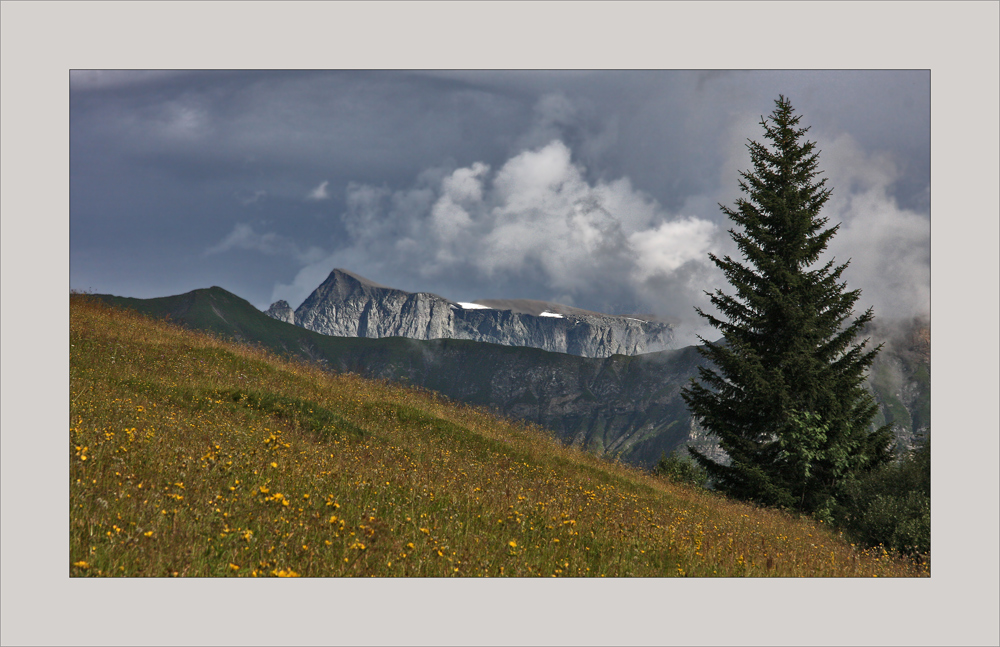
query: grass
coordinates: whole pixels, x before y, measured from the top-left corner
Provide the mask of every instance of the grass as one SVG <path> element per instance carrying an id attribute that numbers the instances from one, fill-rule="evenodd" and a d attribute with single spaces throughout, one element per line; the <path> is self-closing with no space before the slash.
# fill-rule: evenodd
<path id="1" fill-rule="evenodd" d="M 538 427 L 502 419 L 482 408 L 456 404 L 431 392 L 347 375 L 333 375 L 314 366 L 288 361 L 260 348 L 241 346 L 113 307 L 85 295 L 72 295 L 70 353 L 70 576 L 192 576 L 425 577 L 472 576 L 555 577 L 770 576 L 870 577 L 929 575 L 928 568 L 879 550 L 859 551 L 823 524 L 741 504 L 564 446 Z"/>
<path id="2" fill-rule="evenodd" d="M 693 348 L 630 357 L 588 358 L 524 347 L 516 347 L 457 339 L 355 338 L 324 335 L 268 317 L 247 301 L 217 286 L 173 296 L 147 299 L 92 295 L 99 300 L 229 339 L 257 344 L 280 355 L 317 362 L 334 371 L 408 383 L 429 389 L 465 403 L 492 407 L 501 414 L 541 424 L 564 440 L 572 439 L 596 451 L 606 451 L 626 462 L 651 468 L 664 450 L 674 449 L 685 435 L 679 427 L 674 433 L 662 433 L 673 423 L 687 420 L 688 412 L 678 392 L 700 360 Z"/>

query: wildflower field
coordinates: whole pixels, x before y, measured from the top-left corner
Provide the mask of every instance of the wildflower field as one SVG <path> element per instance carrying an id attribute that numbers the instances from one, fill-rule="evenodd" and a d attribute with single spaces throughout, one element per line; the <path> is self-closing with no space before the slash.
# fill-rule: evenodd
<path id="1" fill-rule="evenodd" d="M 433 393 L 347 375 L 333 375 L 318 368 L 109 306 L 85 295 L 71 295 L 69 452 L 70 539 L 68 568 L 72 576 L 303 577 L 406 576 L 615 577 L 722 576 L 916 577 L 928 575 L 928 567 L 880 550 L 859 550 L 821 523 L 739 503 L 562 445 L 540 428 L 499 418 L 485 409 L 456 404 Z"/>

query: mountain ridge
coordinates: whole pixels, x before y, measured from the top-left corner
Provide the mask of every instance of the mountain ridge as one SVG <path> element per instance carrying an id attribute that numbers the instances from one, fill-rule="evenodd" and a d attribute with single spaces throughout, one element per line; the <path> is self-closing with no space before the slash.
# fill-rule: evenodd
<path id="1" fill-rule="evenodd" d="M 548 302 L 521 299 L 483 300 L 466 305 L 428 292 L 409 292 L 383 286 L 351 272 L 337 268 L 295 310 L 291 323 L 325 335 L 379 338 L 397 336 L 424 340 L 441 338 L 464 339 L 514 346 L 532 347 L 586 357 L 609 357 L 615 354 L 633 355 L 675 348 L 674 327 L 669 323 L 619 315 L 608 315 Z M 288 322 L 286 307 L 276 302 L 266 312 Z"/>

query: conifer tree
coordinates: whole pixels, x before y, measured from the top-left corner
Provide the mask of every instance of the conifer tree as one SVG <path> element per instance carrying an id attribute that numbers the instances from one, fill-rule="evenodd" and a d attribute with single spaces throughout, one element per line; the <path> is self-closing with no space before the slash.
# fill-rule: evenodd
<path id="1" fill-rule="evenodd" d="M 851 321 L 860 290 L 847 291 L 840 277 L 850 262 L 835 266 L 833 260 L 812 270 L 840 225 L 825 228 L 828 220 L 818 214 L 832 193 L 819 173 L 815 143 L 801 139 L 809 129 L 797 127 L 800 120 L 786 97 L 780 95 L 770 119 L 760 119 L 768 146 L 750 140 L 748 146 L 754 170 L 741 173 L 740 190 L 747 195 L 736 200 L 735 208 L 719 207 L 740 228 L 728 230 L 745 262 L 709 255 L 735 290 L 735 295 L 706 293 L 725 321 L 696 308 L 699 315 L 723 334 L 720 343 L 703 342 L 698 351 L 712 363 L 699 369 L 700 383 L 694 379 L 682 394 L 695 420 L 718 440 L 729 461 L 718 462 L 689 447 L 691 454 L 708 472 L 717 489 L 734 497 L 767 505 L 784 507 L 828 517 L 843 486 L 858 475 L 886 463 L 891 457 L 891 427 L 872 428 L 878 405 L 864 387 L 865 374 L 882 346 L 867 350 L 868 338 L 856 344 L 854 340 L 874 315 L 871 308 Z"/>

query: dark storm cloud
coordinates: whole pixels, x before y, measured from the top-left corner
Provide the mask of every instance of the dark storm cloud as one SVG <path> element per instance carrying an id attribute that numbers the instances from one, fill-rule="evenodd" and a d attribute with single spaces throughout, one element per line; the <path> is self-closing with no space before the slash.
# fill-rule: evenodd
<path id="1" fill-rule="evenodd" d="M 926 310 L 929 275 L 929 75 L 925 72 L 467 72 L 81 72 L 71 76 L 71 254 L 73 287 L 151 297 L 218 283 L 263 307 L 277 297 L 298 304 L 337 265 L 383 283 L 411 290 L 432 290 L 454 299 L 520 297 L 560 300 L 591 309 L 648 311 L 688 318 L 702 291 L 722 284 L 706 252 L 731 250 L 718 203 L 729 204 L 738 196 L 738 172 L 749 167 L 746 138 L 761 139 L 760 117 L 771 112 L 778 93 L 788 95 L 822 151 L 820 165 L 836 190 L 826 215 L 843 224 L 830 253 L 853 262 L 845 278 L 884 314 L 905 315 Z"/>

